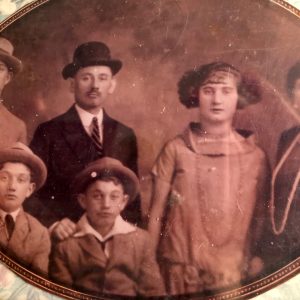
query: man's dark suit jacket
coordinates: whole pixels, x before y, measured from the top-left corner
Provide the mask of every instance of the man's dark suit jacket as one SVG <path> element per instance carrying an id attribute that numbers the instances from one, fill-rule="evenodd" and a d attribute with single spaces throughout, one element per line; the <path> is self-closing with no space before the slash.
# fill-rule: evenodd
<path id="1" fill-rule="evenodd" d="M 39 125 L 30 144 L 30 148 L 45 162 L 48 170 L 48 176 L 45 186 L 37 193 L 37 198 L 28 200 L 25 206 L 28 211 L 39 219 L 44 225 L 49 226 L 53 223 L 65 217 L 67 217 L 74 221 L 78 220 L 83 211 L 75 198 L 71 197 L 70 186 L 75 176 L 89 163 L 99 158 L 95 147 L 91 139 L 84 129 L 74 104 L 67 112 L 49 121 Z M 132 129 L 111 118 L 104 111 L 103 124 L 103 140 L 104 156 L 112 157 L 119 160 L 125 165 L 137 173 L 137 144 L 135 135 Z M 141 218 L 140 203 L 140 199 L 138 198 L 123 211 L 123 217 L 130 222 L 139 223 Z"/>

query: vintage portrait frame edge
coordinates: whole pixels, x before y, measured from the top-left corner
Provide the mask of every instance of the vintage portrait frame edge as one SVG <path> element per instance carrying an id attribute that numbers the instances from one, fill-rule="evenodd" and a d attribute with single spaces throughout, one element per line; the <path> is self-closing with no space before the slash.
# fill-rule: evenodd
<path id="1" fill-rule="evenodd" d="M 300 272 L 300 257 L 274 273 L 245 286 L 228 291 L 219 293 L 212 296 L 203 296 L 191 295 L 196 299 L 218 300 L 233 299 L 242 299 L 259 295 L 284 282 Z M 28 270 L 17 263 L 0 251 L 0 261 L 16 274 L 26 281 L 34 286 L 56 295 L 69 299 L 84 299 L 88 300 L 99 299 L 107 299 L 104 297 L 97 297 L 82 293 L 52 282 Z M 22 7 L 9 17 L 0 22 L 0 32 L 17 20 L 34 9 L 50 1 L 51 0 L 36 0 Z M 300 19 L 300 10 L 283 0 L 264 0 L 279 6 L 288 11 Z"/>
<path id="2" fill-rule="evenodd" d="M 45 3 L 49 1 L 50 0 L 36 0 L 29 3 L 27 4 L 23 7 L 19 9 L 14 13 L 7 18 L 0 22 L 0 32 L 14 22 L 34 9 Z"/>

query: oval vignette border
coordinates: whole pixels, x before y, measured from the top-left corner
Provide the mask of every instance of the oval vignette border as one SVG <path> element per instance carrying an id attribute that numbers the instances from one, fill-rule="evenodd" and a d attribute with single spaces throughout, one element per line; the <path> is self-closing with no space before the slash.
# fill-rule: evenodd
<path id="1" fill-rule="evenodd" d="M 284 282 L 299 273 L 300 273 L 300 256 L 299 258 L 272 274 L 264 278 L 242 287 L 210 296 L 201 296 L 194 295 L 193 299 L 217 300 L 238 299 L 242 299 L 257 296 Z M 103 297 L 97 297 L 82 293 L 65 287 L 52 282 L 42 277 L 37 275 L 16 263 L 0 251 L 0 261 L 6 265 L 11 270 L 27 282 L 50 293 L 69 299 L 82 299 L 86 300 L 107 299 Z M 0 32 L 17 20 L 31 11 L 36 8 L 52 0 L 36 0 L 26 5 L 18 10 L 0 23 Z M 264 0 L 279 6 L 300 18 L 300 10 L 283 0 Z"/>

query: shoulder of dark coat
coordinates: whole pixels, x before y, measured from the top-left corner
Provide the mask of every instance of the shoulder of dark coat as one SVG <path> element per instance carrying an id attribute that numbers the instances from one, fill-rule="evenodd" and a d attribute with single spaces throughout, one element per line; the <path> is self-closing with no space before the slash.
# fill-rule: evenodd
<path id="1" fill-rule="evenodd" d="M 127 131 L 134 135 L 134 130 L 128 126 L 117 120 L 111 117 L 104 111 L 104 123 L 106 123 L 110 125 L 111 126 L 116 127 L 120 130 L 123 131 Z"/>
<path id="2" fill-rule="evenodd" d="M 37 127 L 44 129 L 48 129 L 52 127 L 56 127 L 61 125 L 63 123 L 68 122 L 72 117 L 72 121 L 73 120 L 77 118 L 76 113 L 74 106 L 72 106 L 69 110 L 64 113 L 57 116 L 53 118 L 48 121 L 42 123 Z M 78 116 L 78 121 L 80 120 Z"/>

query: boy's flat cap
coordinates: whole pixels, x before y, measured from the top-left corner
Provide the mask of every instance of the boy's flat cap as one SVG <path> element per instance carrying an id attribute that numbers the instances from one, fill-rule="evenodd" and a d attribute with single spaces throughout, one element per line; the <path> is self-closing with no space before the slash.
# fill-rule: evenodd
<path id="1" fill-rule="evenodd" d="M 33 176 L 32 180 L 36 185 L 36 190 L 43 186 L 46 180 L 47 176 L 47 169 L 43 161 L 36 155 L 25 145 L 23 143 L 17 142 L 11 146 L 0 150 L 0 164 L 7 162 L 11 162 L 22 163 L 29 167 Z"/>
<path id="2" fill-rule="evenodd" d="M 122 164 L 119 160 L 109 157 L 105 157 L 89 163 L 86 168 L 81 171 L 75 178 L 72 185 L 72 190 L 74 194 L 82 193 L 87 186 L 90 182 L 102 177 L 103 176 L 110 176 L 117 177 L 123 183 L 125 192 L 129 195 L 130 199 L 128 200 L 130 201 L 134 200 L 137 195 L 139 191 L 139 181 L 137 177 L 134 172 Z"/>

